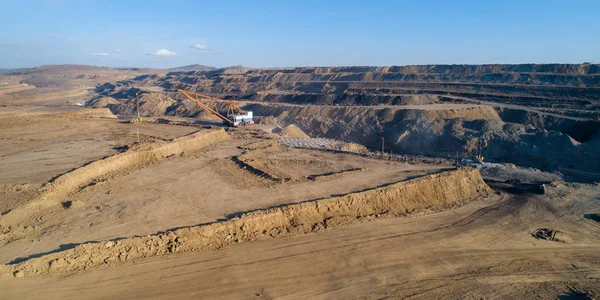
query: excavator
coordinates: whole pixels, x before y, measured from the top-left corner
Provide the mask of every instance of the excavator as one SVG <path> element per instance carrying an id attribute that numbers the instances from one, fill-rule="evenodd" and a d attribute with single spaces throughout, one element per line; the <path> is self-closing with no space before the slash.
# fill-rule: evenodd
<path id="1" fill-rule="evenodd" d="M 194 92 L 185 91 L 180 89 L 176 90 L 183 95 L 189 100 L 195 103 L 209 113 L 216 116 L 223 121 L 223 123 L 229 126 L 234 127 L 249 125 L 254 124 L 252 111 L 245 111 L 243 110 L 231 100 L 225 100 L 210 96 Z M 227 107 L 227 112 L 226 117 L 219 113 L 216 106 L 218 102 L 224 103 Z M 200 101 L 200 99 L 208 100 L 210 104 L 206 104 Z"/>

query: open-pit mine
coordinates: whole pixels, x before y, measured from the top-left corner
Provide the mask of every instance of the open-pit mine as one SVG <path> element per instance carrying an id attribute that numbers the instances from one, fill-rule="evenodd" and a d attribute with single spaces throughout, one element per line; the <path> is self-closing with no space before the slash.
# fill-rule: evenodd
<path id="1" fill-rule="evenodd" d="M 314 67 L 259 69 L 241 67 L 217 68 L 193 66 L 177 69 L 114 69 L 75 65 L 62 65 L 4 71 L 0 78 L 0 299 L 137 298 L 286 299 L 410 298 L 597 299 L 600 295 L 600 64 L 525 64 L 521 65 L 445 65 L 369 67 Z"/>

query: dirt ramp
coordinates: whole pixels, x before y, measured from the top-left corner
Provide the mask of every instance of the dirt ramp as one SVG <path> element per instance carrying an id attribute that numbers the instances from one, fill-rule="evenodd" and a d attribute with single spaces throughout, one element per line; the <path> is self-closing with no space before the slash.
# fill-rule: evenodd
<path id="1" fill-rule="evenodd" d="M 80 245 L 75 248 L 30 259 L 13 266 L 0 266 L 6 276 L 23 277 L 71 273 L 148 257 L 158 256 L 181 252 L 190 252 L 211 249 L 218 249 L 232 244 L 292 235 L 310 233 L 328 229 L 332 227 L 384 217 L 396 217 L 424 211 L 437 211 L 455 206 L 490 194 L 491 190 L 483 181 L 476 168 L 461 168 L 456 170 L 444 172 L 394 184 L 384 187 L 315 201 L 311 201 L 251 212 L 225 221 L 185 228 L 156 235 L 129 238 L 113 241 L 97 242 Z"/>

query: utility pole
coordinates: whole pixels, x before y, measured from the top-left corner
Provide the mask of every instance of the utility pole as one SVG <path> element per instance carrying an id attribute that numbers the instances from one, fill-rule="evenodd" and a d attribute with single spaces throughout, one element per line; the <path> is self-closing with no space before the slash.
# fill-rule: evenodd
<path id="1" fill-rule="evenodd" d="M 383 157 L 384 153 L 384 137 L 382 137 L 381 140 L 381 154 Z"/>
<path id="2" fill-rule="evenodd" d="M 138 119 L 140 118 L 139 111 L 139 100 L 138 96 L 139 94 L 140 93 L 136 92 L 136 118 Z"/>

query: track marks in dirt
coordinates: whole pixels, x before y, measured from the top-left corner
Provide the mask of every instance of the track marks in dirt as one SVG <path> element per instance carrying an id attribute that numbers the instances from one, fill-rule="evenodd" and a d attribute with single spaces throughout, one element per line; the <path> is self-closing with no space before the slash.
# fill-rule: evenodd
<path id="1" fill-rule="evenodd" d="M 282 146 L 274 140 L 266 140 L 238 147 L 245 151 L 240 155 L 232 156 L 230 159 L 241 169 L 255 176 L 277 183 L 321 180 L 333 176 L 339 176 L 356 172 L 363 171 L 365 168 L 353 166 L 342 162 L 334 162 L 322 160 L 318 157 L 306 158 L 302 159 L 296 158 L 277 158 L 278 155 L 286 156 L 284 153 L 291 150 Z M 308 172 L 314 172 L 310 174 L 305 174 Z"/>
<path id="2" fill-rule="evenodd" d="M 26 274 L 30 276 L 49 274 L 66 274 L 98 267 L 107 264 L 120 263 L 131 260 L 180 252 L 189 252 L 210 249 L 217 249 L 234 244 L 282 236 L 288 236 L 316 232 L 333 227 L 359 222 L 364 219 L 377 219 L 380 215 L 401 216 L 421 211 L 437 211 L 464 203 L 488 195 L 490 191 L 481 178 L 477 170 L 468 168 L 434 174 L 372 190 L 316 201 L 293 204 L 245 214 L 240 217 L 220 222 L 179 229 L 152 236 L 138 237 L 106 242 L 83 244 L 72 249 L 25 261 L 15 266 L 14 274 Z"/>

